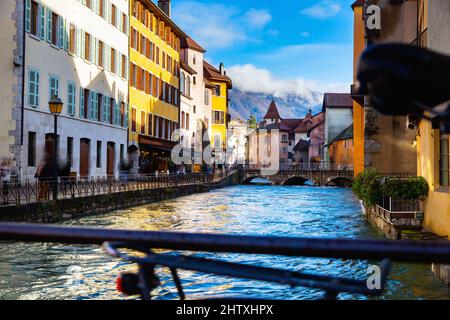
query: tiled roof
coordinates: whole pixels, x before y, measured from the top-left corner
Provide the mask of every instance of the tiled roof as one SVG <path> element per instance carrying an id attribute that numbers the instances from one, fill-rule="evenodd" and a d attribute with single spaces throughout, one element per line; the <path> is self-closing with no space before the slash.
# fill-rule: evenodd
<path id="1" fill-rule="evenodd" d="M 281 118 L 274 100 L 272 100 L 272 101 L 270 104 L 267 112 L 263 119 L 281 119 Z"/>
<path id="2" fill-rule="evenodd" d="M 325 115 L 323 112 L 313 116 L 307 116 L 295 129 L 295 133 L 306 133 L 315 127 L 325 121 Z"/>
<path id="3" fill-rule="evenodd" d="M 227 85 L 228 83 L 230 90 L 232 87 L 232 83 L 231 79 L 227 76 L 220 73 L 220 71 L 210 64 L 208 62 L 204 61 L 204 75 L 205 79 L 212 81 L 220 81 L 227 82 Z"/>
<path id="4" fill-rule="evenodd" d="M 294 131 L 297 126 L 304 120 L 302 119 L 283 119 L 282 118 L 281 123 L 282 128 L 290 131 Z"/>
<path id="5" fill-rule="evenodd" d="M 330 145 L 333 143 L 337 141 L 351 139 L 353 138 L 353 124 L 352 124 L 341 132 L 336 137 L 330 144 Z"/>
<path id="6" fill-rule="evenodd" d="M 350 93 L 325 93 L 323 101 L 323 109 L 322 111 L 324 112 L 326 108 L 352 108 L 353 104 L 353 101 L 351 97 Z"/>
<path id="7" fill-rule="evenodd" d="M 303 152 L 309 151 L 310 142 L 305 140 L 300 139 L 299 141 L 293 149 L 293 150 Z"/>
<path id="8" fill-rule="evenodd" d="M 186 44 L 187 48 L 195 50 L 199 52 L 204 53 L 207 51 L 202 47 L 194 40 L 190 37 L 187 37 L 186 42 Z"/>

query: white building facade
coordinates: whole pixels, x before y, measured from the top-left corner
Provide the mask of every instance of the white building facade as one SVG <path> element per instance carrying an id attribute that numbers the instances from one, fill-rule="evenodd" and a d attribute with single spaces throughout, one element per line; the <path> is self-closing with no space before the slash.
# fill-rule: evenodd
<path id="1" fill-rule="evenodd" d="M 188 38 L 181 51 L 181 58 L 180 91 L 181 95 L 180 102 L 180 127 L 183 146 L 191 148 L 192 152 L 192 162 L 197 165 L 192 167 L 192 171 L 199 171 L 202 159 L 202 155 L 205 143 L 209 141 L 211 130 L 211 112 L 212 108 L 211 89 L 206 86 L 203 74 L 203 62 L 205 50 L 198 44 L 190 38 Z"/>
<path id="2" fill-rule="evenodd" d="M 58 151 L 61 167 L 65 167 L 72 176 L 91 177 L 118 176 L 120 166 L 126 158 L 128 135 L 128 34 L 129 30 L 128 1 L 122 0 L 25 0 L 25 80 L 23 120 L 23 143 L 20 175 L 22 179 L 33 178 L 40 163 L 46 155 L 53 152 L 53 136 L 54 126 L 53 115 L 49 112 L 48 101 L 54 96 L 58 96 L 64 103 L 63 111 L 58 118 Z"/>

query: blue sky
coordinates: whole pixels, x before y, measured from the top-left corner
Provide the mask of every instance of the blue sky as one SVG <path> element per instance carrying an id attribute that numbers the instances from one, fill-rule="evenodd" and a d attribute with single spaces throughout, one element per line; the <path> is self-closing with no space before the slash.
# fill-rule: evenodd
<path id="1" fill-rule="evenodd" d="M 247 91 L 282 94 L 287 93 L 304 93 L 309 90 L 347 92 L 352 79 L 352 44 L 353 16 L 350 6 L 353 0 L 215 0 L 172 0 L 172 19 L 207 50 L 206 58 L 216 65 L 220 62 L 224 63 L 236 86 Z"/>

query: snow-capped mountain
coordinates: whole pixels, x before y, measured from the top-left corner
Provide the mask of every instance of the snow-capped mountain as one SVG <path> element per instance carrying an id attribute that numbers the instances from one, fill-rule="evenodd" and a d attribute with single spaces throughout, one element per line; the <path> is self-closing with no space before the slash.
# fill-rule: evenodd
<path id="1" fill-rule="evenodd" d="M 258 121 L 261 121 L 265 114 L 269 106 L 270 102 L 274 99 L 282 118 L 302 118 L 305 116 L 309 109 L 312 109 L 313 115 L 321 111 L 323 94 L 318 92 L 311 92 L 308 97 L 291 94 L 287 94 L 283 97 L 277 97 L 273 95 L 261 93 L 245 92 L 235 88 L 230 91 L 230 112 L 232 119 L 239 118 L 246 121 L 252 114 L 256 117 Z"/>

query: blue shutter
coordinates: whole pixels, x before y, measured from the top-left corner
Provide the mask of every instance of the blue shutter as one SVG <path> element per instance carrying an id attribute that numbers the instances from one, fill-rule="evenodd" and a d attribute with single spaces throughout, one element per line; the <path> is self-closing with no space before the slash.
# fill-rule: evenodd
<path id="1" fill-rule="evenodd" d="M 124 120 L 124 127 L 127 128 L 128 128 L 128 105 L 129 104 L 125 103 L 125 107 Z"/>
<path id="2" fill-rule="evenodd" d="M 79 114 L 80 118 L 83 118 L 85 113 L 85 105 L 84 92 L 84 88 L 80 87 L 80 110 Z"/>
<path id="3" fill-rule="evenodd" d="M 25 6 L 26 6 L 25 10 L 26 14 L 25 23 L 25 30 L 26 32 L 30 32 L 31 22 L 31 0 L 26 0 L 26 2 Z"/>
<path id="4" fill-rule="evenodd" d="M 64 21 L 63 17 L 59 16 L 58 17 L 58 27 L 59 25 L 58 32 L 58 45 L 60 48 L 64 48 L 64 41 L 65 35 L 64 37 L 65 30 Z"/>
<path id="5" fill-rule="evenodd" d="M 51 43 L 52 41 L 52 12 L 51 10 L 47 8 L 47 42 Z"/>
<path id="6" fill-rule="evenodd" d="M 39 36 L 41 40 L 45 40 L 45 26 L 46 22 L 45 13 L 45 7 L 44 7 L 41 5 L 39 5 L 39 16 L 40 14 L 39 21 Z"/>
<path id="7" fill-rule="evenodd" d="M 64 26 L 65 24 L 64 31 L 64 48 L 67 52 L 69 49 L 69 43 L 70 27 L 70 23 L 65 18 L 64 21 Z"/>
<path id="8" fill-rule="evenodd" d="M 98 108 L 99 106 L 98 93 L 93 92 L 93 102 L 92 119 L 95 120 L 99 120 L 98 117 Z"/>

